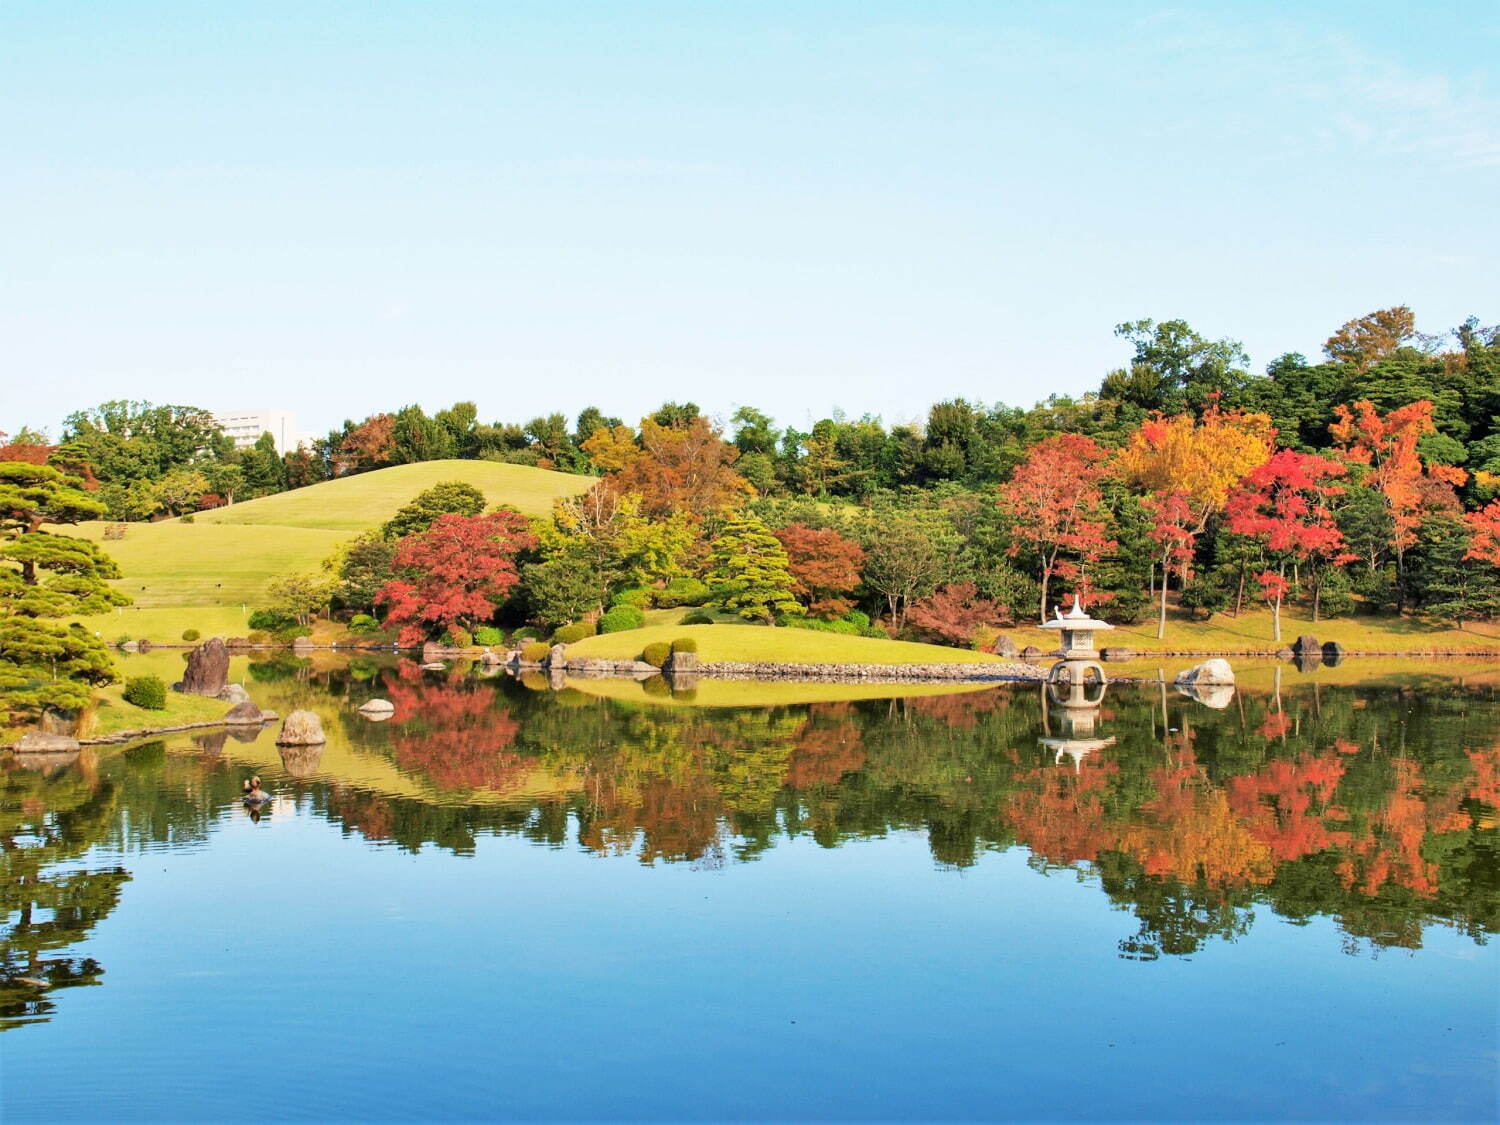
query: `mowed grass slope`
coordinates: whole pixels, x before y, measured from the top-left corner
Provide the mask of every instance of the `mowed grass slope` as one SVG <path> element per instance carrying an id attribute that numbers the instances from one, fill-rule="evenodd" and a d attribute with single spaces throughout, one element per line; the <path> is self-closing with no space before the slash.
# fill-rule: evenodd
<path id="1" fill-rule="evenodd" d="M 84 524 L 65 532 L 99 541 L 120 566 L 126 577 L 113 583 L 135 602 L 119 612 L 81 620 L 111 640 L 122 634 L 160 641 L 176 641 L 185 629 L 196 628 L 205 636 L 245 633 L 245 617 L 263 604 L 267 585 L 279 575 L 314 571 L 345 539 L 380 524 L 425 489 L 441 481 L 462 480 L 480 489 L 490 504 L 509 504 L 534 517 L 549 513 L 556 498 L 587 490 L 593 479 L 526 467 L 474 461 L 441 461 L 392 468 L 343 478 L 197 515 L 191 524 L 176 520 L 128 525 L 125 538 L 103 542 L 105 523 Z"/>
<path id="2" fill-rule="evenodd" d="M 659 625 L 587 638 L 567 647 L 569 656 L 584 659 L 627 660 L 638 657 L 646 645 L 689 636 L 697 641 L 699 659 L 705 663 L 730 662 L 896 665 L 938 663 L 984 664 L 998 662 L 999 658 L 991 654 L 927 644 L 834 634 L 794 628 L 772 628 L 755 625 L 716 624 L 691 626 Z"/>
<path id="3" fill-rule="evenodd" d="M 556 499 L 584 492 L 593 482 L 593 478 L 527 467 L 481 461 L 448 460 L 393 467 L 331 481 L 198 514 L 197 524 L 294 527 L 339 531 L 351 535 L 383 522 L 424 490 L 440 482 L 462 481 L 480 489 L 491 505 L 506 503 L 533 517 L 549 515 Z"/>

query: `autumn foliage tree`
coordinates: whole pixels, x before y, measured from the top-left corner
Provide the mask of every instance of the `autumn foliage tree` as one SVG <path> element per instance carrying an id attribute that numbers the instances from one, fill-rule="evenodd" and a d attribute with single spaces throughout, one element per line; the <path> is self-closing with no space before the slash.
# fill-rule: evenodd
<path id="1" fill-rule="evenodd" d="M 1381 415 L 1370 400 L 1361 400 L 1351 407 L 1341 404 L 1334 409 L 1337 419 L 1329 428 L 1345 462 L 1362 467 L 1366 484 L 1382 496 L 1392 525 L 1391 544 L 1398 575 L 1397 606 L 1399 611 L 1403 605 L 1407 550 L 1417 542 L 1417 533 L 1424 507 L 1431 503 L 1434 486 L 1460 486 L 1468 477 L 1464 470 L 1449 466 L 1433 465 L 1425 469 L 1418 450 L 1419 439 L 1435 432 L 1432 403 L 1423 399 Z"/>
<path id="2" fill-rule="evenodd" d="M 1013 623 L 1014 619 L 1007 606 L 982 596 L 973 582 L 960 582 L 947 585 L 913 604 L 907 613 L 907 624 L 924 637 L 955 645 L 967 645 L 973 641 L 976 633 L 981 627 L 995 627 Z"/>
<path id="3" fill-rule="evenodd" d="M 851 595 L 861 582 L 861 569 L 867 559 L 862 546 L 832 529 L 816 529 L 801 523 L 794 523 L 773 532 L 787 552 L 789 571 L 794 581 L 792 591 L 813 617 L 831 620 L 845 614 L 853 605 Z"/>
<path id="4" fill-rule="evenodd" d="M 753 494 L 753 488 L 731 467 L 739 454 L 704 417 L 698 415 L 687 420 L 665 425 L 652 416 L 641 420 L 639 451 L 633 455 L 611 444 L 608 455 L 621 465 L 613 482 L 620 491 L 639 495 L 643 515 L 666 516 L 683 512 L 699 519 L 714 511 L 739 505 Z M 601 442 L 596 454 L 604 454 L 603 444 L 617 439 L 600 430 L 586 446 Z"/>
<path id="5" fill-rule="evenodd" d="M 1334 520 L 1330 502 L 1344 490 L 1338 480 L 1347 474 L 1347 468 L 1337 461 L 1283 449 L 1263 465 L 1249 473 L 1239 489 L 1228 498 L 1227 507 L 1230 529 L 1261 542 L 1276 562 L 1275 572 L 1263 572 L 1259 579 L 1273 609 L 1273 640 L 1281 641 L 1280 611 L 1286 590 L 1285 573 L 1288 563 L 1306 563 L 1312 568 L 1353 558 L 1343 552 L 1343 536 Z M 1313 620 L 1318 618 L 1320 584 L 1314 579 Z"/>
<path id="6" fill-rule="evenodd" d="M 1040 619 L 1046 620 L 1050 581 L 1054 576 L 1071 577 L 1114 546 L 1108 534 L 1108 519 L 1099 484 L 1110 469 L 1110 454 L 1093 439 L 1079 434 L 1058 434 L 1035 445 L 1009 481 L 999 489 L 999 506 L 1011 522 L 1012 538 L 1011 555 L 1028 557 L 1036 563 L 1040 578 Z"/>
<path id="7" fill-rule="evenodd" d="M 538 545 L 525 517 L 513 509 L 503 508 L 480 516 L 441 515 L 427 531 L 401 540 L 392 562 L 398 576 L 383 587 L 375 600 L 387 608 L 387 623 L 400 627 L 399 642 L 411 647 L 453 625 L 471 630 L 490 619 L 518 582 L 517 555 Z"/>

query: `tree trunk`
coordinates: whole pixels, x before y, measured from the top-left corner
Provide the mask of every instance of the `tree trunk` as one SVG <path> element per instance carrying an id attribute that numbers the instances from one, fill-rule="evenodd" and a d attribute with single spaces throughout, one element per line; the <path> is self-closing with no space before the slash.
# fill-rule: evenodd
<path id="1" fill-rule="evenodd" d="M 1047 619 L 1048 593 L 1050 578 L 1050 567 L 1044 567 L 1042 571 L 1041 586 L 1040 611 L 1040 619 L 1041 623 L 1046 623 Z"/>
<path id="2" fill-rule="evenodd" d="M 1157 639 L 1164 639 L 1167 613 L 1167 587 L 1166 576 L 1164 572 L 1160 593 Z"/>
<path id="3" fill-rule="evenodd" d="M 1273 604 L 1273 639 L 1276 643 L 1280 643 L 1282 639 L 1280 615 L 1282 597 L 1279 592 Z"/>
<path id="4" fill-rule="evenodd" d="M 1239 570 L 1237 590 L 1236 594 L 1234 615 L 1237 619 L 1242 611 L 1243 601 L 1245 589 L 1246 575 L 1246 568 L 1242 563 Z"/>

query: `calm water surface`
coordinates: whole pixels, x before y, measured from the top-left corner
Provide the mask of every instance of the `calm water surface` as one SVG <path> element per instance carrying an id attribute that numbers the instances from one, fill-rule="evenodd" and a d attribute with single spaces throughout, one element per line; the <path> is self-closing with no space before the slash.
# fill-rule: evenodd
<path id="1" fill-rule="evenodd" d="M 326 748 L 278 754 L 272 736 L 180 735 L 32 770 L 5 763 L 0 808 L 0 1076 L 3 1119 L 496 1118 L 770 1119 L 1099 1118 L 1494 1119 L 1497 1109 L 1500 888 L 1500 694 L 1436 676 L 1356 687 L 1321 686 L 1314 676 L 1205 703 L 1147 688 L 1112 687 L 1092 735 L 1044 706 L 1034 687 L 807 703 L 807 688 L 704 684 L 693 699 L 657 684 L 594 683 L 556 692 L 543 680 L 424 674 L 411 666 L 277 662 L 235 668 L 264 707 L 317 709 L 330 735 Z M 252 772 L 278 795 L 267 816 L 251 818 L 237 793 Z M 391 721 L 372 724 L 354 710 L 375 695 L 397 704 Z"/>

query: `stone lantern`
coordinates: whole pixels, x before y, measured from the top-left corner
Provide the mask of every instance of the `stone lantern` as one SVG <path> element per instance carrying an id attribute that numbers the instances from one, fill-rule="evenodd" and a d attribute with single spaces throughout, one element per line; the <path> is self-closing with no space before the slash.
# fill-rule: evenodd
<path id="1" fill-rule="evenodd" d="M 1049 671 L 1048 682 L 1081 685 L 1094 678 L 1101 687 L 1108 682 L 1094 643 L 1094 632 L 1113 630 L 1113 626 L 1104 621 L 1091 618 L 1083 609 L 1076 593 L 1073 606 L 1066 615 L 1058 608 L 1054 619 L 1043 624 L 1042 629 L 1060 631 L 1061 643 L 1057 655 L 1062 659 Z M 1087 705 L 1098 706 L 1097 702 Z"/>

